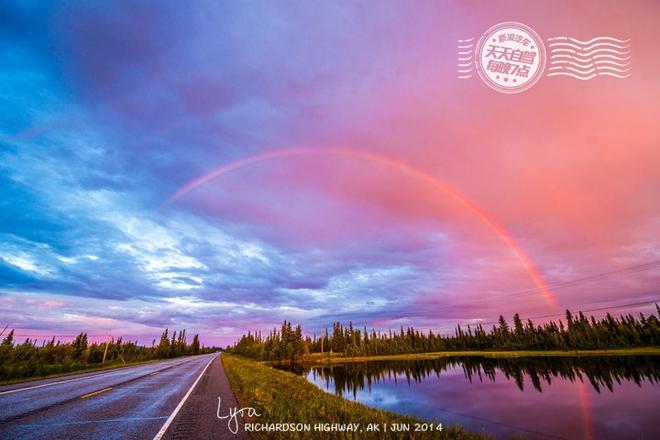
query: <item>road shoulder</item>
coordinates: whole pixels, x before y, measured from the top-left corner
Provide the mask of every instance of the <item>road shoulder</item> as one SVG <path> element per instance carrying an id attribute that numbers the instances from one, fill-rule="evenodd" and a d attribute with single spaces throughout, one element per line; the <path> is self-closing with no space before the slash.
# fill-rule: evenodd
<path id="1" fill-rule="evenodd" d="M 220 415 L 227 416 L 231 410 L 239 407 L 232 390 L 219 355 L 210 364 L 170 425 L 162 438 L 168 440 L 188 439 L 193 438 L 202 440 L 207 439 L 228 438 L 238 440 L 247 440 L 251 438 L 245 433 L 242 417 L 238 416 L 234 419 L 237 423 L 235 434 L 230 429 L 229 419 L 221 419 L 217 418 L 218 410 L 218 398 L 221 398 Z"/>

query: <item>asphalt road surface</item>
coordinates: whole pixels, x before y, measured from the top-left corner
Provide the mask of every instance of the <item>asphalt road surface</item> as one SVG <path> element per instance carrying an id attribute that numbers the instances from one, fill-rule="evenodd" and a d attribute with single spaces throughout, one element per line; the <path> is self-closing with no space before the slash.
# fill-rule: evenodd
<path id="1" fill-rule="evenodd" d="M 218 397 L 222 399 L 222 414 L 237 406 L 218 354 L 209 354 L 91 373 L 56 378 L 0 387 L 0 439 L 200 439 L 221 438 L 240 439 L 249 438 L 243 433 L 242 422 L 237 436 L 228 431 L 228 421 L 217 419 Z"/>

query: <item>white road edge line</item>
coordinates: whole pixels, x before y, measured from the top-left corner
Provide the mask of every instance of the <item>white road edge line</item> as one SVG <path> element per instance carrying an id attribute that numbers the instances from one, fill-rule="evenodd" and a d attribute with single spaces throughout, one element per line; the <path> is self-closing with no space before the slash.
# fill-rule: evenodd
<path id="1" fill-rule="evenodd" d="M 181 409 L 192 392 L 212 362 L 220 356 L 216 355 L 209 361 L 188 391 L 171 414 L 159 431 L 152 440 L 160 440 L 166 432 L 169 427 L 174 420 L 178 413 Z"/>

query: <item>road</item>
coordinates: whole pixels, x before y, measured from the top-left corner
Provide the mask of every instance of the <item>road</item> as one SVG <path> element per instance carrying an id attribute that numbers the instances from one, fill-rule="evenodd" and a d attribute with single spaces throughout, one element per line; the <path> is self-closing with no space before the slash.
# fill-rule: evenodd
<path id="1" fill-rule="evenodd" d="M 237 406 L 218 354 L 209 354 L 103 371 L 56 378 L 0 387 L 0 439 L 154 439 L 155 435 L 163 439 L 188 438 L 222 438 L 247 439 L 241 428 L 237 436 L 228 431 L 227 422 L 216 418 L 218 397 L 222 398 L 222 410 Z"/>

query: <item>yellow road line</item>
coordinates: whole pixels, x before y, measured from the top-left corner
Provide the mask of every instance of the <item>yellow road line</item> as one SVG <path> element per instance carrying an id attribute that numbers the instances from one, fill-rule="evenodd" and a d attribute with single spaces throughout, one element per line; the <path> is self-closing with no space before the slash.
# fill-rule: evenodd
<path id="1" fill-rule="evenodd" d="M 159 372 L 157 371 L 152 373 L 149 375 L 152 376 L 159 374 Z"/>
<path id="2" fill-rule="evenodd" d="M 106 392 L 112 389 L 112 387 L 108 387 L 106 388 L 89 393 L 79 397 L 81 398 L 82 399 L 83 399 L 96 395 Z"/>

